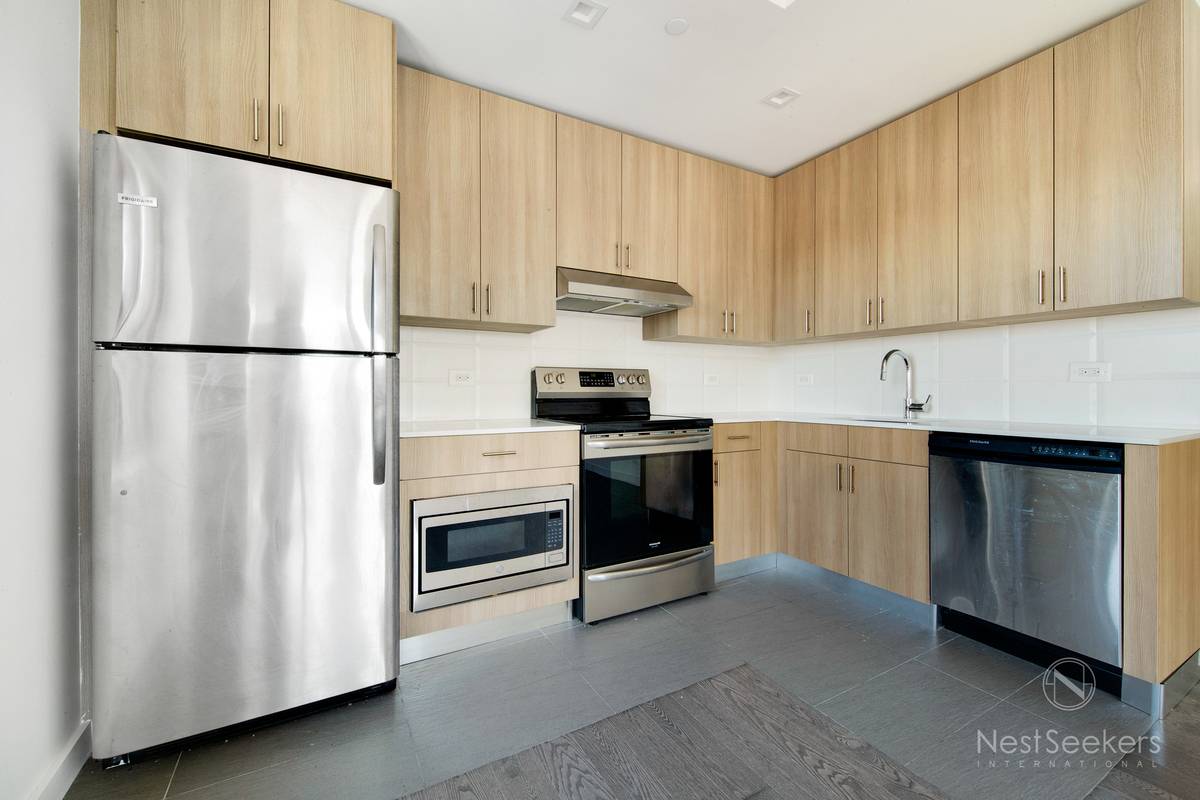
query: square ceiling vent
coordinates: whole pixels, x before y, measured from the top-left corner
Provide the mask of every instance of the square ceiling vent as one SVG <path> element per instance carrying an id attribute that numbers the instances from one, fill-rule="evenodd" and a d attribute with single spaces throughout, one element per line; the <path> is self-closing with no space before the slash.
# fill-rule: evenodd
<path id="1" fill-rule="evenodd" d="M 607 6 L 593 0 L 572 0 L 563 18 L 572 23 L 589 30 L 594 28 L 607 10 Z"/>
<path id="2" fill-rule="evenodd" d="M 764 98 L 762 102 L 771 107 L 776 108 L 782 108 L 791 102 L 799 96 L 799 92 L 786 87 L 783 87 Z"/>

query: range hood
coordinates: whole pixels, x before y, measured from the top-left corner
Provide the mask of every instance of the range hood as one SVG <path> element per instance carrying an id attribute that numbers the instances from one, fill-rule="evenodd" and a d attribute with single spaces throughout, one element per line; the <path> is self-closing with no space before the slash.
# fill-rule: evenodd
<path id="1" fill-rule="evenodd" d="M 557 270 L 557 297 L 556 306 L 559 310 L 627 316 L 644 317 L 689 307 L 693 304 L 693 297 L 677 283 L 560 267 Z"/>

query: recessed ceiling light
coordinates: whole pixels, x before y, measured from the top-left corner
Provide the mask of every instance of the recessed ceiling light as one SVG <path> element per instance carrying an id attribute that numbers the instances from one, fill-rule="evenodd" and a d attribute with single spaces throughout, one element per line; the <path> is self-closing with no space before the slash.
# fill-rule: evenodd
<path id="1" fill-rule="evenodd" d="M 672 36 L 678 36 L 683 34 L 689 29 L 689 21 L 684 18 L 678 17 L 668 20 L 665 26 L 665 31 Z"/>
<path id="2" fill-rule="evenodd" d="M 594 28 L 607 10 L 607 6 L 594 0 L 573 0 L 562 18 L 588 30 Z"/>
<path id="3" fill-rule="evenodd" d="M 786 87 L 783 87 L 764 98 L 762 102 L 774 108 L 781 108 L 786 105 L 799 96 L 799 92 Z"/>
<path id="4" fill-rule="evenodd" d="M 783 9 L 788 9 L 796 0 L 768 0 L 772 3 Z"/>

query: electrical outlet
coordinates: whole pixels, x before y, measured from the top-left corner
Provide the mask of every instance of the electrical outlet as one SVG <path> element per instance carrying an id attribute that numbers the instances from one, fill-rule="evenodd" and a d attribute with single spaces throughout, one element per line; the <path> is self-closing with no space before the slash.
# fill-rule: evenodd
<path id="1" fill-rule="evenodd" d="M 719 376 L 715 373 L 704 373 L 704 386 L 715 386 L 719 385 Z"/>
<path id="2" fill-rule="evenodd" d="M 1071 362 L 1070 367 L 1070 381 L 1075 382 L 1111 382 L 1111 364 L 1107 362 Z"/>
<path id="3" fill-rule="evenodd" d="M 450 370 L 448 381 L 450 386 L 467 386 L 474 385 L 474 372 L 466 370 Z"/>
<path id="4" fill-rule="evenodd" d="M 815 376 L 812 374 L 798 374 L 796 377 L 796 384 L 801 385 L 810 386 L 815 384 Z"/>

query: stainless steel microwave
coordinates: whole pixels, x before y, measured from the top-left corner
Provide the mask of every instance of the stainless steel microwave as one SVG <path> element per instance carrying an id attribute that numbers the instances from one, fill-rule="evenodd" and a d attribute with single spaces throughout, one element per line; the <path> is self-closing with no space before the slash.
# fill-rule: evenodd
<path id="1" fill-rule="evenodd" d="M 412 608 L 415 612 L 573 578 L 571 513 L 575 487 L 567 484 L 418 500 L 412 503 Z"/>

